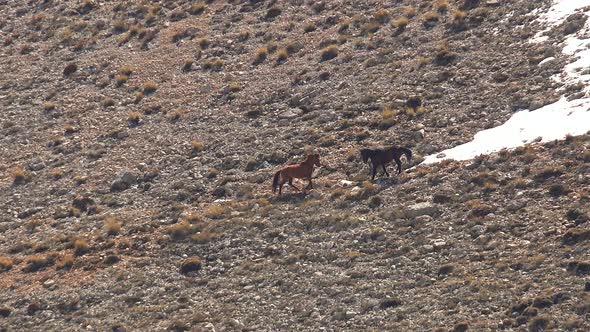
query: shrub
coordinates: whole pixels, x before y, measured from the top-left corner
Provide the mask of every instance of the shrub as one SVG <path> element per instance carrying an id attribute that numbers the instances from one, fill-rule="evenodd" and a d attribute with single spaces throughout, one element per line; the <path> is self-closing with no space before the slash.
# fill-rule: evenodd
<path id="1" fill-rule="evenodd" d="M 194 140 L 192 142 L 191 140 L 191 145 L 193 153 L 194 152 L 199 152 L 203 150 L 204 150 L 204 144 L 202 141 Z"/>
<path id="2" fill-rule="evenodd" d="M 202 68 L 206 70 L 219 71 L 221 70 L 224 64 L 224 62 L 220 59 L 212 59 L 205 61 L 202 66 Z"/>
<path id="3" fill-rule="evenodd" d="M 142 92 L 140 91 L 136 91 L 134 95 L 135 96 L 134 103 L 137 104 L 142 100 L 144 96 Z"/>
<path id="4" fill-rule="evenodd" d="M 207 243 L 215 239 L 217 235 L 213 232 L 208 230 L 206 230 L 195 234 L 191 236 L 191 240 L 195 242 L 195 243 L 202 244 Z"/>
<path id="5" fill-rule="evenodd" d="M 180 268 L 180 272 L 183 274 L 187 274 L 191 272 L 196 272 L 200 270 L 202 266 L 202 261 L 198 258 L 186 258 L 181 264 Z"/>
<path id="6" fill-rule="evenodd" d="M 260 47 L 256 49 L 255 54 L 254 60 L 254 64 L 259 64 L 263 62 L 266 58 L 268 54 L 268 48 L 266 47 Z"/>
<path id="7" fill-rule="evenodd" d="M 26 266 L 21 269 L 25 272 L 33 272 L 37 271 L 54 264 L 54 256 L 52 255 L 35 255 L 26 259 Z"/>
<path id="8" fill-rule="evenodd" d="M 63 75 L 66 76 L 68 76 L 72 74 L 77 71 L 78 66 L 74 63 L 67 64 L 63 71 Z"/>
<path id="9" fill-rule="evenodd" d="M 363 24 L 360 29 L 361 30 L 361 34 L 366 35 L 374 33 L 378 31 L 381 25 L 374 21 L 370 21 L 370 22 Z"/>
<path id="10" fill-rule="evenodd" d="M 203 13 L 205 9 L 205 5 L 203 2 L 199 2 L 199 3 L 194 4 L 189 7 L 188 12 L 192 15 L 199 15 Z"/>
<path id="11" fill-rule="evenodd" d="M 204 212 L 204 216 L 211 219 L 218 219 L 224 216 L 227 211 L 227 210 L 224 206 L 220 205 L 210 205 Z"/>
<path id="12" fill-rule="evenodd" d="M 406 17 L 401 17 L 393 21 L 393 26 L 397 28 L 398 29 L 405 29 L 406 27 L 409 23 L 409 19 Z"/>
<path id="13" fill-rule="evenodd" d="M 390 13 L 385 9 L 379 9 L 381 10 L 377 10 L 373 15 L 374 20 L 380 23 L 386 23 L 388 22 L 390 17 Z"/>
<path id="14" fill-rule="evenodd" d="M 438 22 L 439 18 L 440 18 L 439 14 L 433 11 L 428 11 L 430 12 L 425 13 L 423 17 L 425 24 L 430 23 Z"/>
<path id="15" fill-rule="evenodd" d="M 182 71 L 187 72 L 191 71 L 194 61 L 192 58 L 186 58 L 184 61 L 182 69 Z"/>
<path id="16" fill-rule="evenodd" d="M 307 33 L 312 32 L 316 30 L 316 25 L 312 22 L 308 22 L 310 23 L 305 24 L 304 28 L 304 32 Z"/>
<path id="17" fill-rule="evenodd" d="M 27 174 L 25 170 L 23 168 L 19 167 L 15 167 L 10 170 L 9 173 L 13 180 L 13 184 L 16 185 L 23 184 L 26 182 L 27 178 Z"/>
<path id="18" fill-rule="evenodd" d="M 142 89 L 143 93 L 147 95 L 150 94 L 154 93 L 157 89 L 157 85 L 155 82 L 151 81 L 147 81 L 142 85 Z"/>
<path id="19" fill-rule="evenodd" d="M 437 11 L 443 13 L 447 11 L 449 7 L 449 4 L 447 0 L 436 0 L 435 9 L 436 7 Z"/>
<path id="20" fill-rule="evenodd" d="M 129 77 L 127 75 L 121 74 L 117 74 L 115 78 L 117 87 L 118 86 L 120 86 L 127 82 Z"/>
<path id="21" fill-rule="evenodd" d="M 182 116 L 185 112 L 186 111 L 180 110 L 176 110 L 172 112 L 168 115 L 168 117 L 170 121 L 178 121 Z"/>
<path id="22" fill-rule="evenodd" d="M 287 49 L 280 49 L 277 53 L 277 63 L 282 63 L 287 60 L 289 53 Z"/>
<path id="23" fill-rule="evenodd" d="M 122 33 L 128 30 L 128 25 L 126 21 L 119 19 L 116 20 L 114 20 L 112 24 L 113 30 L 116 33 Z"/>
<path id="24" fill-rule="evenodd" d="M 57 261 L 55 265 L 56 269 L 69 269 L 73 266 L 74 262 L 74 256 L 72 255 L 64 255 L 62 258 Z"/>
<path id="25" fill-rule="evenodd" d="M 459 21 L 463 21 L 467 16 L 467 13 L 463 11 L 459 10 L 453 10 L 452 15 L 455 22 Z"/>
<path id="26" fill-rule="evenodd" d="M 170 237 L 172 240 L 177 241 L 185 239 L 191 232 L 192 234 L 192 228 L 190 224 L 185 220 L 182 221 L 176 224 L 169 226 L 166 228 L 166 232 Z"/>
<path id="27" fill-rule="evenodd" d="M 121 66 L 118 71 L 121 75 L 129 76 L 133 73 L 133 69 L 129 66 L 125 65 L 126 66 Z"/>
<path id="28" fill-rule="evenodd" d="M 116 218 L 112 217 L 107 217 L 105 220 L 104 225 L 105 231 L 107 235 L 118 235 L 121 229 L 121 225 L 119 221 Z"/>
<path id="29" fill-rule="evenodd" d="M 335 45 L 332 45 L 328 46 L 321 51 L 321 61 L 325 61 L 333 59 L 338 56 L 339 51 L 337 46 Z"/>
<path id="30" fill-rule="evenodd" d="M 113 98 L 107 97 L 103 99 L 103 106 L 106 107 L 110 107 L 115 105 L 115 102 Z"/>
<path id="31" fill-rule="evenodd" d="M 74 242 L 74 251 L 77 256 L 80 256 L 88 252 L 89 248 L 88 242 L 86 240 L 82 239 L 76 239 Z"/>
<path id="32" fill-rule="evenodd" d="M 206 37 L 202 37 L 197 40 L 197 44 L 199 45 L 201 49 L 206 49 L 209 45 L 210 44 L 208 39 Z"/>
<path id="33" fill-rule="evenodd" d="M 4 272 L 9 270 L 12 269 L 13 265 L 13 260 L 8 257 L 4 257 L 0 256 L 0 272 Z"/>
<path id="34" fill-rule="evenodd" d="M 140 113 L 136 111 L 131 111 L 133 112 L 129 112 L 128 117 L 128 122 L 133 125 L 137 125 L 139 123 L 140 119 Z"/>
<path id="35" fill-rule="evenodd" d="M 403 12 L 404 16 L 410 18 L 414 17 L 416 14 L 416 9 L 412 7 L 406 6 L 408 7 L 404 7 Z"/>
<path id="36" fill-rule="evenodd" d="M 55 109 L 56 108 L 56 104 L 52 102 L 44 102 L 42 106 L 44 111 L 50 111 Z"/>

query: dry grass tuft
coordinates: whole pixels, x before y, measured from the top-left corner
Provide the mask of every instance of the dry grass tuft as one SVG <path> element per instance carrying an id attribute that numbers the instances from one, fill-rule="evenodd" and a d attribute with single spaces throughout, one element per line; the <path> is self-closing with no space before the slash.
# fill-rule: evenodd
<path id="1" fill-rule="evenodd" d="M 8 257 L 4 257 L 0 256 L 0 272 L 5 272 L 13 268 L 13 261 L 12 259 Z"/>
<path id="2" fill-rule="evenodd" d="M 204 212 L 204 216 L 211 219 L 219 219 L 226 215 L 229 209 L 221 205 L 210 205 Z"/>
<path id="3" fill-rule="evenodd" d="M 56 108 L 56 104 L 52 102 L 44 102 L 42 106 L 44 111 L 50 111 L 55 109 Z"/>
<path id="4" fill-rule="evenodd" d="M 413 7 L 408 6 L 403 9 L 403 15 L 406 17 L 411 18 L 415 16 L 416 14 L 416 9 Z"/>
<path id="5" fill-rule="evenodd" d="M 204 3 L 203 2 L 199 2 L 199 3 L 194 4 L 189 7 L 188 12 L 192 15 L 199 15 L 203 13 L 206 7 Z"/>
<path id="6" fill-rule="evenodd" d="M 145 95 L 151 94 L 155 92 L 157 89 L 157 85 L 155 82 L 151 81 L 146 81 L 142 86 L 142 90 Z"/>
<path id="7" fill-rule="evenodd" d="M 107 235 L 116 235 L 120 233 L 121 228 L 121 224 L 116 218 L 112 217 L 107 217 L 105 220 L 104 224 L 104 228 Z"/>
<path id="8" fill-rule="evenodd" d="M 128 122 L 131 124 L 135 125 L 139 123 L 140 119 L 141 112 L 133 111 L 128 114 Z"/>
<path id="9" fill-rule="evenodd" d="M 373 13 L 373 18 L 375 21 L 383 24 L 388 22 L 390 18 L 390 12 L 385 9 L 380 9 Z"/>
<path id="10" fill-rule="evenodd" d="M 89 244 L 88 244 L 87 240 L 83 239 L 76 239 L 74 242 L 74 251 L 77 256 L 79 256 L 83 255 L 88 252 L 89 248 Z"/>
<path id="11" fill-rule="evenodd" d="M 337 57 L 339 52 L 339 50 L 337 46 L 335 45 L 330 45 L 323 49 L 322 48 L 321 54 L 320 61 L 325 61 L 333 59 Z"/>
<path id="12" fill-rule="evenodd" d="M 183 72 L 187 72 L 191 71 L 192 67 L 194 63 L 194 59 L 190 58 L 186 58 L 185 60 L 184 58 L 184 64 L 183 62 L 182 70 Z"/>
<path id="13" fill-rule="evenodd" d="M 253 63 L 255 64 L 259 64 L 263 62 L 267 57 L 269 52 L 267 47 L 260 47 L 256 49 Z"/>
<path id="14" fill-rule="evenodd" d="M 55 265 L 56 269 L 69 269 L 73 266 L 74 262 L 75 259 L 73 255 L 64 255 L 62 258 L 57 261 Z"/>
<path id="15" fill-rule="evenodd" d="M 9 173 L 11 178 L 13 179 L 13 184 L 16 185 L 24 184 L 26 182 L 27 178 L 27 174 L 25 170 L 23 168 L 19 167 L 15 167 L 15 168 L 10 169 Z"/>

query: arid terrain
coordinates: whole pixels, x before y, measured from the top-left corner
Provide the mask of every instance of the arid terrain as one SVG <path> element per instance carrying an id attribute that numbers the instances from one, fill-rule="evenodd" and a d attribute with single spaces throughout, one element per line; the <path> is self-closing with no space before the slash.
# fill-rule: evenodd
<path id="1" fill-rule="evenodd" d="M 500 125 L 521 109 L 537 109 L 564 96 L 579 99 L 585 87 L 554 80 L 569 60 L 558 45 L 585 24 L 586 16 L 572 16 L 546 33 L 550 39 L 536 44 L 529 41 L 542 27 L 536 16 L 551 5 L 549 0 L 346 0 L 126 1 L 0 1 L 0 331 L 589 331 L 590 323 L 590 134 L 507 150 L 469 160 L 420 165 L 423 157 L 470 141 L 476 132 Z M 400 174 L 370 180 L 369 167 L 360 160 L 359 148 L 392 144 L 409 147 L 415 155 Z M 282 196 L 271 193 L 272 175 L 283 166 L 303 160 L 311 152 L 320 153 L 322 166 L 314 172 L 314 190 L 299 194 L 286 187 Z"/>

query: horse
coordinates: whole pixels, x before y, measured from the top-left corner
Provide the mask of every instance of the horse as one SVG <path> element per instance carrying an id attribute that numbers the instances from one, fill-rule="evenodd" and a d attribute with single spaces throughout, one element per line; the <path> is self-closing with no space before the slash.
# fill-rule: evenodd
<path id="1" fill-rule="evenodd" d="M 300 189 L 294 186 L 292 182 L 294 178 L 308 179 L 309 181 L 308 186 L 303 190 L 311 189 L 313 188 L 312 183 L 312 174 L 314 169 L 314 165 L 320 167 L 320 160 L 318 154 L 312 154 L 307 156 L 305 160 L 302 163 L 289 165 L 276 172 L 274 176 L 272 186 L 274 194 L 278 186 L 279 191 L 278 194 L 280 195 L 282 191 L 282 186 L 287 182 L 292 187 L 299 192 Z"/>
<path id="2" fill-rule="evenodd" d="M 372 166 L 372 180 L 374 180 L 378 166 L 382 166 L 385 173 L 388 177 L 390 176 L 386 169 L 386 165 L 392 161 L 396 161 L 398 174 L 400 174 L 402 169 L 400 157 L 405 154 L 407 160 L 410 161 L 412 157 L 412 152 L 408 149 L 403 147 L 391 146 L 392 147 L 383 148 L 369 149 L 365 148 L 360 150 L 361 155 L 363 162 L 367 163 L 370 158 Z"/>

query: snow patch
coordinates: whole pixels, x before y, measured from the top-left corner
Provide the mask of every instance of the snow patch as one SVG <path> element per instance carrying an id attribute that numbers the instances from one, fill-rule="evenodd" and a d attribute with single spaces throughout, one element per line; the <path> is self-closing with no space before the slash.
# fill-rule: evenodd
<path id="1" fill-rule="evenodd" d="M 568 101 L 565 97 L 554 103 L 533 111 L 526 110 L 515 113 L 507 122 L 500 126 L 478 132 L 472 141 L 467 143 L 426 157 L 424 163 L 428 164 L 438 162 L 445 159 L 468 160 L 482 154 L 487 154 L 507 148 L 514 148 L 532 142 L 545 142 L 564 138 L 568 135 L 580 135 L 588 133 L 590 129 L 590 38 L 583 38 L 590 30 L 589 19 L 584 28 L 575 35 L 567 38 L 563 45 L 562 53 L 573 56 L 576 60 L 565 66 L 563 73 L 553 78 L 567 84 L 584 83 L 586 95 L 582 98 Z M 548 40 L 548 36 L 541 36 L 544 32 L 564 21 L 567 17 L 582 8 L 584 13 L 590 16 L 590 0 L 556 0 L 548 11 L 540 16 L 540 20 L 548 26 L 545 30 L 538 33 L 530 42 L 538 42 Z M 547 58 L 538 64 L 542 65 L 553 60 L 553 58 Z"/>

